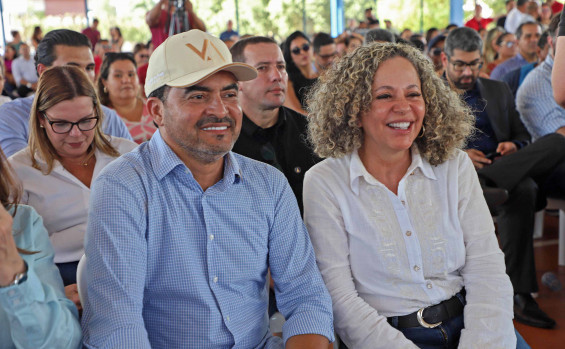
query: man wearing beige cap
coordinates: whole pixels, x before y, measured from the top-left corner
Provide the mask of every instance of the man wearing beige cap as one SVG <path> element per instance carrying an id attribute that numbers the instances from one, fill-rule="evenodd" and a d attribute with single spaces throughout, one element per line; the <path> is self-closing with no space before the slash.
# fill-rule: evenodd
<path id="1" fill-rule="evenodd" d="M 238 103 L 238 82 L 254 79 L 257 74 L 254 68 L 242 63 L 233 63 L 228 48 L 218 39 L 196 29 L 170 37 L 150 57 L 145 87 L 148 108 L 159 128 L 150 141 L 110 164 L 93 184 L 90 215 L 86 241 L 88 300 L 84 305 L 83 324 L 85 346 L 89 348 L 208 348 L 212 347 L 261 348 L 282 348 L 284 342 L 287 347 L 326 348 L 333 339 L 333 324 L 331 300 L 316 266 L 314 254 L 293 194 L 283 174 L 275 168 L 230 152 L 241 128 L 242 113 Z M 278 307 L 287 320 L 283 328 L 283 338 L 272 337 L 268 328 L 266 283 L 268 267 L 275 282 Z"/>

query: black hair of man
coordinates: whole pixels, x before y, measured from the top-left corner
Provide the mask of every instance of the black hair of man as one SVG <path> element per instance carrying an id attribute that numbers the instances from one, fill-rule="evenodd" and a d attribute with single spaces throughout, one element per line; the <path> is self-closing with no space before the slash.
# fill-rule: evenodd
<path id="1" fill-rule="evenodd" d="M 365 36 L 365 43 L 371 43 L 377 41 L 384 42 L 388 42 L 395 43 L 396 41 L 394 35 L 389 31 L 384 29 L 376 28 L 368 31 Z"/>
<path id="2" fill-rule="evenodd" d="M 313 47 L 314 53 L 318 54 L 319 53 L 322 46 L 330 45 L 335 43 L 335 40 L 329 34 L 322 32 L 320 32 L 314 37 L 313 42 Z"/>
<path id="3" fill-rule="evenodd" d="M 149 96 L 146 97 L 151 98 L 153 97 L 158 99 L 163 103 L 165 103 L 168 93 L 171 88 L 170 86 L 164 85 L 151 92 Z"/>
<path id="4" fill-rule="evenodd" d="M 230 49 L 232 56 L 232 62 L 245 62 L 244 52 L 245 48 L 249 45 L 264 43 L 268 43 L 277 45 L 276 41 L 270 38 L 262 36 L 254 36 L 243 39 L 241 39 L 234 44 Z"/>
<path id="5" fill-rule="evenodd" d="M 543 50 L 546 46 L 548 42 L 549 30 L 547 30 L 543 32 L 538 41 L 537 46 L 541 49 Z"/>
<path id="6" fill-rule="evenodd" d="M 10 32 L 12 37 L 14 37 L 18 35 L 19 35 L 19 31 L 17 30 L 13 30 Z"/>
<path id="7" fill-rule="evenodd" d="M 515 34 L 518 40 L 520 39 L 523 33 L 523 27 L 527 25 L 535 25 L 539 27 L 539 24 L 536 22 L 532 21 L 528 21 L 521 24 L 520 24 L 516 30 Z"/>
<path id="8" fill-rule="evenodd" d="M 531 0 L 517 0 L 516 3 L 516 7 L 520 7 L 528 3 Z"/>
<path id="9" fill-rule="evenodd" d="M 38 64 L 42 64 L 49 68 L 56 59 L 55 52 L 55 45 L 61 45 L 75 47 L 87 47 L 92 49 L 91 42 L 84 34 L 74 31 L 66 29 L 59 29 L 48 32 L 40 42 L 37 48 L 35 56 L 35 65 L 37 70 Z"/>
<path id="10" fill-rule="evenodd" d="M 546 31 L 548 35 L 548 36 L 552 38 L 553 45 L 553 49 L 555 50 L 558 29 L 560 22 L 560 13 L 555 15 L 554 15 Z M 540 39 L 541 41 L 541 36 Z"/>
<path id="11" fill-rule="evenodd" d="M 93 19 L 93 25 L 95 23 L 99 23 L 99 20 L 96 18 Z"/>
<path id="12" fill-rule="evenodd" d="M 444 49 L 445 54 L 449 57 L 453 56 L 454 50 L 457 49 L 461 50 L 465 52 L 471 52 L 478 51 L 482 56 L 482 40 L 480 36 L 476 30 L 466 27 L 459 27 L 452 30 L 448 35 L 445 42 Z"/>
<path id="13" fill-rule="evenodd" d="M 447 31 L 449 31 L 453 29 L 454 28 L 460 27 L 457 24 L 451 23 L 447 25 L 445 29 Z"/>

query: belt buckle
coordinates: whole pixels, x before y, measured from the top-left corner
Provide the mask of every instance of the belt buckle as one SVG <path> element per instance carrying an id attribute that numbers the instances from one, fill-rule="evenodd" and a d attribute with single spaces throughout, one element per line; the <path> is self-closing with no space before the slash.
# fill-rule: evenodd
<path id="1" fill-rule="evenodd" d="M 417 320 L 420 325 L 425 328 L 434 328 L 442 324 L 442 322 L 441 321 L 437 323 L 433 324 L 427 323 L 423 318 L 423 312 L 425 309 L 426 308 L 422 308 L 418 310 L 417 315 Z"/>

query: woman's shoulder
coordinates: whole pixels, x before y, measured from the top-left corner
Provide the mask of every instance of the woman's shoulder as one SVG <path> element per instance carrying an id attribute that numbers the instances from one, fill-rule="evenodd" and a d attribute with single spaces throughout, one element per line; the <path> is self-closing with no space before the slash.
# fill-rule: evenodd
<path id="1" fill-rule="evenodd" d="M 317 178 L 321 180 L 326 180 L 343 179 L 348 178 L 350 169 L 351 158 L 352 154 L 348 154 L 343 157 L 339 158 L 328 158 L 318 163 L 312 167 L 307 171 L 306 176 L 311 179 L 313 178 Z"/>
<path id="2" fill-rule="evenodd" d="M 138 146 L 138 144 L 130 140 L 124 138 L 113 136 L 111 136 L 107 135 L 107 137 L 113 147 L 121 154 L 127 153 L 134 149 Z"/>
<path id="3" fill-rule="evenodd" d="M 31 160 L 30 151 L 29 147 L 25 147 L 27 148 L 22 149 L 14 154 L 8 158 L 8 160 L 13 168 L 16 170 L 20 167 L 28 167 L 32 165 Z"/>
<path id="4" fill-rule="evenodd" d="M 41 217 L 36 211 L 33 207 L 26 205 L 22 204 L 18 204 L 17 207 L 11 206 L 9 211 L 12 215 L 15 211 L 15 215 L 13 217 L 13 231 L 16 233 L 21 234 L 26 231 L 31 229 Z"/>

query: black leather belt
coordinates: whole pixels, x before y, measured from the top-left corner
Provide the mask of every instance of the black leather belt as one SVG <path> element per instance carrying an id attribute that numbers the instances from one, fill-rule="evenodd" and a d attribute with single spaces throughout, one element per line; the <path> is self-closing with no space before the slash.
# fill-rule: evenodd
<path id="1" fill-rule="evenodd" d="M 403 328 L 418 327 L 433 328 L 439 326 L 444 321 L 463 314 L 464 304 L 465 295 L 466 293 L 464 287 L 459 293 L 451 298 L 440 303 L 426 308 L 422 308 L 416 312 L 404 316 L 394 317 L 389 317 L 387 320 L 390 324 L 394 326 L 394 321 L 395 317 L 398 321 L 396 328 Z M 462 300 L 457 296 L 461 296 Z"/>

